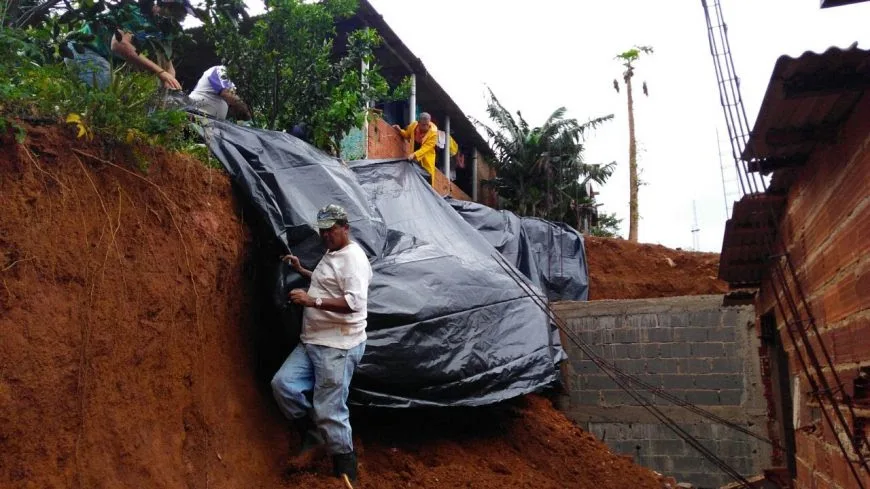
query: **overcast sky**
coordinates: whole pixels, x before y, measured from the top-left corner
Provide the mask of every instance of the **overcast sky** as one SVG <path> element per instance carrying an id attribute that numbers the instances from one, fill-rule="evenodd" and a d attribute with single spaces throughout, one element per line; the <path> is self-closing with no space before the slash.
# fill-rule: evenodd
<path id="1" fill-rule="evenodd" d="M 615 212 L 622 220 L 623 236 L 628 230 L 628 145 L 625 91 L 617 94 L 611 85 L 614 78 L 621 80 L 622 66 L 612 58 L 635 45 L 652 45 L 656 52 L 636 64 L 636 86 L 648 82 L 649 98 L 635 90 L 636 130 L 641 181 L 639 240 L 687 249 L 692 249 L 693 202 L 697 208 L 700 250 L 720 252 L 726 212 L 716 135 L 718 128 L 731 200 L 736 197 L 736 181 L 707 38 L 707 29 L 700 0 L 602 0 L 441 0 L 423 3 L 404 0 L 369 0 L 398 35 L 467 114 L 485 121 L 485 87 L 490 86 L 508 110 L 520 110 L 531 125 L 540 125 L 553 110 L 564 105 L 572 117 L 582 120 L 614 113 L 615 120 L 590 135 L 587 141 L 586 162 L 617 162 L 617 170 L 598 196 L 605 212 Z M 721 0 L 750 126 L 754 121 L 776 59 L 782 55 L 798 56 L 808 50 L 822 52 L 831 46 L 846 47 L 857 40 L 864 49 L 870 48 L 870 2 L 821 10 L 819 0 Z M 251 11 L 260 10 L 250 0 Z"/>
<path id="2" fill-rule="evenodd" d="M 635 90 L 636 132 L 639 144 L 639 163 L 643 185 L 640 190 L 640 241 L 692 249 L 693 201 L 697 207 L 700 249 L 719 252 L 726 216 L 716 137 L 718 127 L 732 193 L 737 189 L 707 38 L 707 29 L 700 0 L 669 0 L 663 3 L 646 0 L 549 0 L 523 1 L 487 0 L 441 0 L 423 4 L 406 0 L 370 0 L 388 23 L 466 113 L 485 121 L 485 86 L 491 87 L 504 105 L 513 111 L 519 109 L 530 123 L 539 126 L 554 109 L 564 105 L 572 116 L 581 120 L 613 113 L 616 119 L 590 136 L 587 142 L 586 162 L 617 162 L 617 170 L 598 198 L 604 210 L 622 217 L 624 236 L 628 227 L 628 145 L 625 92 L 615 93 L 611 80 L 621 78 L 622 68 L 612 57 L 636 44 L 654 46 L 655 53 L 636 64 L 636 86 L 647 80 L 649 98 Z M 780 55 L 798 56 L 806 50 L 821 52 L 831 46 L 847 47 L 856 40 L 862 48 L 870 48 L 870 3 L 821 10 L 819 0 L 722 0 L 723 14 L 728 25 L 733 58 L 741 80 L 746 111 L 752 125 L 776 60 Z"/>

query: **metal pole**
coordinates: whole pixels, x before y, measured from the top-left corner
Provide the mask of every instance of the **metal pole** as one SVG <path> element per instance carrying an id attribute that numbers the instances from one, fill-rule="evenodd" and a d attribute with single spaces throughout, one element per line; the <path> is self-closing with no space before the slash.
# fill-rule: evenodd
<path id="1" fill-rule="evenodd" d="M 363 157 L 368 160 L 369 152 L 369 131 L 370 127 L 369 120 L 369 116 L 370 100 L 366 99 L 365 102 L 365 106 L 366 112 L 363 124 Z M 365 80 L 369 66 L 365 60 L 362 60 L 361 65 L 361 77 Z"/>
<path id="2" fill-rule="evenodd" d="M 472 153 L 472 178 L 473 182 L 472 191 L 472 199 L 474 202 L 478 202 L 478 189 L 479 185 L 478 176 L 478 150 L 475 148 Z"/>
<path id="3" fill-rule="evenodd" d="M 444 166 L 444 172 L 448 182 L 448 189 L 447 194 L 452 195 L 452 182 L 450 178 L 450 119 L 449 115 L 445 115 L 445 145 L 443 150 Z"/>
<path id="4" fill-rule="evenodd" d="M 413 72 L 410 76 L 410 88 L 409 109 L 408 113 L 409 117 L 408 124 L 416 120 L 416 76 Z"/>

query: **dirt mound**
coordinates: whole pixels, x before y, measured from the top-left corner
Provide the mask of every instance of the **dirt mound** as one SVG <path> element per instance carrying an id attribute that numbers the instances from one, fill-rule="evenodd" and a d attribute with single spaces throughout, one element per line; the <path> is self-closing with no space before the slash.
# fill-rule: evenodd
<path id="1" fill-rule="evenodd" d="M 512 487 L 545 488 L 660 488 L 648 470 L 636 465 L 628 458 L 612 454 L 607 447 L 554 410 L 549 400 L 533 395 L 488 408 L 357 412 L 355 420 L 362 450 L 364 487 L 379 488 L 413 487 L 430 489 L 467 487 L 489 489 Z M 294 483 L 326 488 L 334 485 L 316 485 L 318 479 L 308 475 L 292 479 Z"/>
<path id="2" fill-rule="evenodd" d="M 727 293 L 727 283 L 718 279 L 719 254 L 713 253 L 702 253 L 671 249 L 660 245 L 633 243 L 620 239 L 586 237 L 585 243 L 589 274 L 589 300 L 610 299 L 631 299 Z"/>
<path id="3" fill-rule="evenodd" d="M 295 441 L 272 400 L 262 357 L 263 326 L 251 317 L 254 275 L 248 264 L 253 245 L 225 176 L 193 160 L 153 149 L 105 148 L 73 138 L 64 127 L 29 127 L 26 145 L 19 145 L 7 134 L 0 143 L 0 346 L 0 487 L 81 488 L 118 487 L 266 488 L 281 487 L 338 488 L 325 463 L 314 474 L 285 474 L 284 461 Z M 657 488 L 650 472 L 613 453 L 554 410 L 546 399 L 533 396 L 498 406 L 474 410 L 354 412 L 357 443 L 361 451 L 362 488 L 419 487 Z M 146 174 L 137 168 L 148 163 Z"/>

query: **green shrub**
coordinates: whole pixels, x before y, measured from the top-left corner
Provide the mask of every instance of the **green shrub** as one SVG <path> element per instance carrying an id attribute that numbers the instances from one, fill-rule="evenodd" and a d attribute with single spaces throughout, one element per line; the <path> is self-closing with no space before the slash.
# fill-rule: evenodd
<path id="1" fill-rule="evenodd" d="M 116 68 L 113 72 L 111 84 L 106 90 L 92 88 L 75 77 L 60 60 L 50 52 L 46 56 L 46 45 L 39 41 L 46 36 L 38 29 L 23 30 L 0 28 L 0 113 L 5 118 L 19 118 L 67 122 L 76 126 L 79 137 L 90 138 L 98 134 L 104 142 L 137 142 L 177 149 L 185 145 L 184 129 L 187 124 L 186 112 L 161 107 L 157 80 L 153 75 Z"/>

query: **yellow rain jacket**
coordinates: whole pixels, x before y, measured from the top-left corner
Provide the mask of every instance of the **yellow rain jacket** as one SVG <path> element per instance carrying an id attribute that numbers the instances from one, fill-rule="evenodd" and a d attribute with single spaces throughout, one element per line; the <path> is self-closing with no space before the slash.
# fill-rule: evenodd
<path id="1" fill-rule="evenodd" d="M 428 132 L 419 140 L 420 146 L 414 153 L 415 158 L 430 175 L 431 186 L 435 185 L 434 179 L 436 155 L 436 148 L 438 137 L 438 130 L 435 124 L 430 122 Z M 402 137 L 406 140 L 411 141 L 413 147 L 415 140 L 415 131 L 419 122 L 414 121 L 404 130 L 400 130 Z"/>

